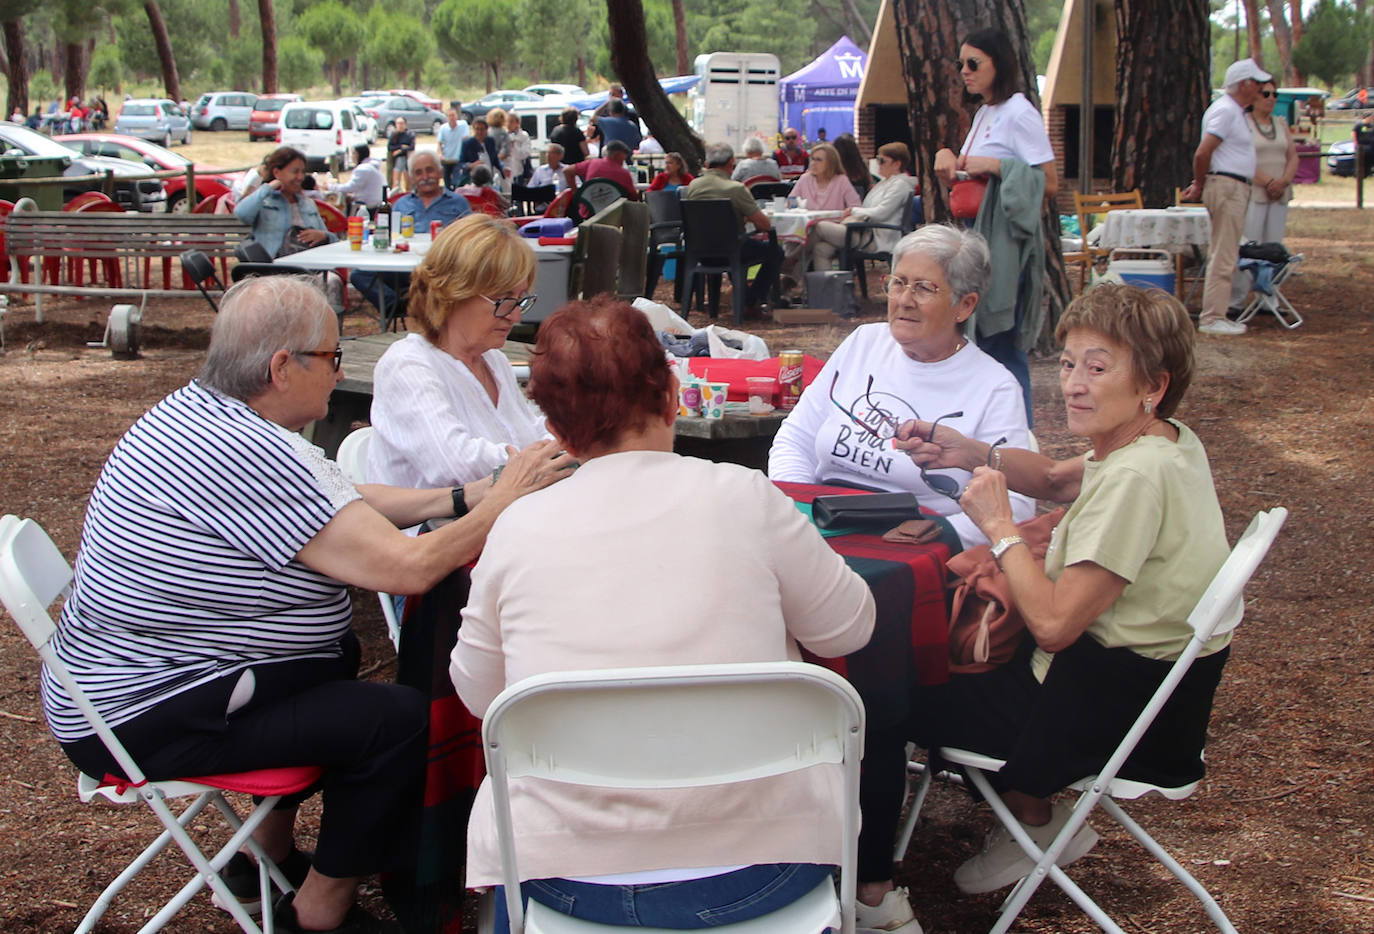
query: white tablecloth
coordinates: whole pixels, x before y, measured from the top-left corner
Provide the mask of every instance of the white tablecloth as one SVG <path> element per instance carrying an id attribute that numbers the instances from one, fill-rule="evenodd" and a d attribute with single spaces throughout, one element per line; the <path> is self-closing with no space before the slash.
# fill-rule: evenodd
<path id="1" fill-rule="evenodd" d="M 779 211 L 765 210 L 779 239 L 804 240 L 810 224 L 825 219 L 836 219 L 842 217 L 845 212 L 837 210 L 827 210 L 823 211 L 796 209 L 790 209 Z"/>
<path id="2" fill-rule="evenodd" d="M 369 238 L 359 251 L 352 250 L 346 236 L 341 240 L 275 259 L 276 263 L 314 270 L 330 270 L 341 268 L 386 272 L 410 272 L 417 266 L 433 242 L 428 234 L 417 234 L 410 241 L 410 251 L 397 252 L 392 249 L 381 251 L 374 249 Z M 529 244 L 536 253 L 571 254 L 573 247 L 564 245 L 540 246 L 536 240 L 530 239 Z"/>
<path id="3" fill-rule="evenodd" d="M 1182 207 L 1178 208 L 1127 210 L 1112 211 L 1104 215 L 1100 227 L 1099 247 L 1103 249 L 1130 248 L 1153 248 L 1179 252 L 1194 246 L 1206 246 L 1210 241 L 1210 220 L 1205 208 Z"/>

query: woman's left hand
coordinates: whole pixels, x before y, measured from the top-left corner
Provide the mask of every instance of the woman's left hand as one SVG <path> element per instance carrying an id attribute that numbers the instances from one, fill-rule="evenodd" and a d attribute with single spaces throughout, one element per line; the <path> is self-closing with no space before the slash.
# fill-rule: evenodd
<path id="1" fill-rule="evenodd" d="M 1000 160 L 991 157 L 973 156 L 963 156 L 959 168 L 974 176 L 1000 175 Z"/>
<path id="2" fill-rule="evenodd" d="M 959 502 L 965 514 L 990 538 L 996 537 L 989 531 L 989 526 L 1001 523 L 1014 523 L 1005 476 L 1002 472 L 984 466 L 974 469 L 973 477 Z"/>
<path id="3" fill-rule="evenodd" d="M 307 228 L 301 230 L 298 235 L 298 239 L 302 242 L 310 246 L 318 245 L 322 243 L 327 239 L 328 235 L 327 231 L 313 228 Z"/>
<path id="4" fill-rule="evenodd" d="M 1265 189 L 1268 196 L 1271 200 L 1276 200 L 1282 196 L 1287 186 L 1283 180 L 1275 178 L 1268 181 L 1265 185 Z"/>

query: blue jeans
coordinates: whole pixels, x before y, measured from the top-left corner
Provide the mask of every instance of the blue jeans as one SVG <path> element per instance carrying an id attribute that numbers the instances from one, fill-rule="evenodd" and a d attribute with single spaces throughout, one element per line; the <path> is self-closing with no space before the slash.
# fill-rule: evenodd
<path id="1" fill-rule="evenodd" d="M 979 349 L 1004 366 L 1016 379 L 1022 390 L 1026 413 L 1028 427 L 1033 426 L 1033 413 L 1031 397 L 1030 375 L 1027 352 L 1016 348 L 1018 328 L 1013 328 L 992 336 L 980 338 L 978 342 Z"/>
<path id="2" fill-rule="evenodd" d="M 832 874 L 834 867 L 814 864 L 760 864 L 719 875 L 677 882 L 634 885 L 602 885 L 555 878 L 525 881 L 521 887 L 525 905 L 531 898 L 552 910 L 588 921 L 630 927 L 656 927 L 680 930 L 702 929 L 748 920 L 774 911 L 804 896 Z M 503 886 L 495 889 L 496 906 L 495 925 L 496 934 L 508 934 L 510 928 Z"/>

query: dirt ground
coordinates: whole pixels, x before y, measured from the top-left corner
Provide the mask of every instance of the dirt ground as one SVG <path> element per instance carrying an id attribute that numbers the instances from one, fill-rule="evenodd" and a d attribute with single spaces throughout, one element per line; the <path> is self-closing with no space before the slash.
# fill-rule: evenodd
<path id="1" fill-rule="evenodd" d="M 1219 692 L 1208 745 L 1209 772 L 1196 797 L 1179 804 L 1140 802 L 1131 811 L 1214 893 L 1239 930 L 1258 932 L 1362 932 L 1374 930 L 1374 789 L 1369 722 L 1374 708 L 1374 614 L 1367 558 L 1374 419 L 1374 313 L 1374 212 L 1295 210 L 1288 243 L 1308 259 L 1286 290 L 1308 322 L 1292 333 L 1264 317 L 1242 337 L 1199 337 L 1199 370 L 1179 414 L 1206 443 L 1232 540 L 1258 509 L 1287 505 L 1291 518 L 1249 590 L 1248 612 Z M 117 437 L 149 406 L 195 373 L 208 336 L 209 309 L 198 299 L 152 303 L 147 313 L 142 358 L 121 362 L 84 342 L 99 339 L 108 303 L 50 303 L 47 324 L 34 324 L 31 304 L 14 304 L 4 322 L 9 350 L 0 359 L 0 509 L 40 520 L 67 555 L 74 556 L 87 495 Z M 27 644 L 6 617 L 0 626 L 0 930 L 17 933 L 71 930 L 100 890 L 151 833 L 152 819 L 140 809 L 82 805 L 75 799 L 74 772 L 43 725 L 37 694 L 37 667 Z M 990 927 L 998 897 L 961 897 L 951 882 L 953 867 L 975 851 L 992 817 L 953 788 L 937 786 L 899 875 L 927 932 L 968 932 Z M 1211 929 L 1196 903 L 1124 835 L 1098 819 L 1105 840 L 1071 872 L 1126 930 L 1163 933 Z M 130 932 L 185 879 L 177 865 L 164 859 L 110 910 L 98 931 Z M 1046 453 L 1065 456 L 1085 447 L 1065 432 L 1052 358 L 1035 359 L 1036 433 Z M 1023 914 L 1017 930 L 1082 932 L 1096 929 L 1062 894 L 1046 888 Z M 357 623 L 373 678 L 389 678 L 395 665 L 374 597 L 356 593 Z M 766 324 L 757 328 L 775 351 L 794 346 L 825 357 L 853 324 L 806 328 Z M 228 932 L 235 926 L 201 894 L 167 930 Z M 350 333 L 376 330 L 367 318 L 350 317 Z M 882 308 L 874 302 L 859 322 L 878 320 Z"/>

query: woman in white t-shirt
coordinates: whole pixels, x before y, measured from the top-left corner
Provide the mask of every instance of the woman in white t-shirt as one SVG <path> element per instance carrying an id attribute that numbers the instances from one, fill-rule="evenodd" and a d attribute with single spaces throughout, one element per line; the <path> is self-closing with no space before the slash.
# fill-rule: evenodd
<path id="1" fill-rule="evenodd" d="M 1044 173 L 1044 201 L 1052 203 L 1058 190 L 1055 157 L 1041 114 L 1017 87 L 1020 65 L 1008 35 L 990 27 L 972 32 L 960 48 L 958 63 L 967 94 L 983 99 L 958 155 L 946 147 L 935 154 L 935 175 L 946 187 L 954 185 L 958 171 L 973 177 L 1003 176 L 1003 160 L 1015 159 Z M 1031 414 L 1029 369 L 1025 351 L 1017 346 L 1022 327 L 1038 320 L 1034 306 L 1039 306 L 1039 289 L 1018 289 L 1015 314 L 1006 327 L 989 327 L 986 308 L 980 305 L 977 332 L 981 349 L 1003 365 L 1015 376 L 1023 391 L 1029 421 Z M 988 238 L 994 268 L 1019 267 L 1021 257 L 1043 256 L 1043 237 L 1038 226 L 1033 224 L 1036 249 L 1025 250 L 1023 237 L 1000 237 L 988 230 L 980 216 L 978 229 Z M 1023 276 L 1039 271 L 1022 270 Z"/>

